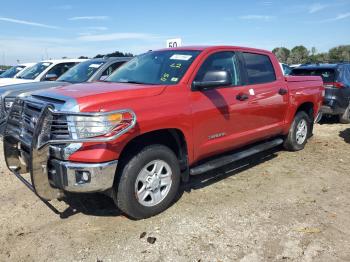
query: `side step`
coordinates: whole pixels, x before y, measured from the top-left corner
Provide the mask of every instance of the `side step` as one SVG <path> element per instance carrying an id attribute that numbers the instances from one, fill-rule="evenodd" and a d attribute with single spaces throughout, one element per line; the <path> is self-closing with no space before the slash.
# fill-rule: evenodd
<path id="1" fill-rule="evenodd" d="M 275 147 L 282 144 L 284 139 L 278 138 L 264 143 L 253 146 L 252 147 L 242 151 L 234 153 L 234 154 L 222 156 L 222 157 L 211 160 L 203 164 L 190 169 L 190 175 L 196 175 L 227 165 L 242 159 L 253 155 L 267 150 Z"/>

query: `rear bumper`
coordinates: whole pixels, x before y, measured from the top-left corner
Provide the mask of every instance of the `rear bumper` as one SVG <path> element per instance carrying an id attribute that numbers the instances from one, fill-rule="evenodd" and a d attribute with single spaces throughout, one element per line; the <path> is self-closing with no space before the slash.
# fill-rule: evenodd
<path id="1" fill-rule="evenodd" d="M 114 178 L 118 162 L 117 160 L 104 163 L 77 163 L 58 160 L 54 159 L 49 162 L 51 163 L 48 172 L 50 182 L 53 186 L 68 192 L 79 192 L 83 193 L 92 192 L 99 192 L 107 190 L 113 186 Z"/>

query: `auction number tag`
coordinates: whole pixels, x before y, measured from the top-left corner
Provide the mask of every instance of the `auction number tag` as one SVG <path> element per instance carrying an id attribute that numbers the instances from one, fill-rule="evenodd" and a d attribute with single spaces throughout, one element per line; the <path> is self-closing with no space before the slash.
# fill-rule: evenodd
<path id="1" fill-rule="evenodd" d="M 171 56 L 170 59 L 173 60 L 180 60 L 187 61 L 191 59 L 193 57 L 190 55 L 175 54 Z"/>

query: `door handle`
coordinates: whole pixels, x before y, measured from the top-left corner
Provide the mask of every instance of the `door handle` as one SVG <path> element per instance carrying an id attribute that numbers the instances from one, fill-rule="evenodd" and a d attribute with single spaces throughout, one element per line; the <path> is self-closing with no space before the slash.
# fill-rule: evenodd
<path id="1" fill-rule="evenodd" d="M 249 97 L 247 94 L 243 93 L 239 93 L 236 97 L 236 99 L 240 101 L 244 101 L 250 98 Z"/>
<path id="2" fill-rule="evenodd" d="M 280 88 L 278 92 L 280 95 L 286 95 L 288 92 L 288 90 L 283 88 Z"/>

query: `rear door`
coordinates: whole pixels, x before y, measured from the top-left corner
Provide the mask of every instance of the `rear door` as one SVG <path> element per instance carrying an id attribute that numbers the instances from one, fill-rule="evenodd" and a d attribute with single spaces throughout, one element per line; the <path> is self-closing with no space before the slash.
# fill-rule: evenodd
<path id="1" fill-rule="evenodd" d="M 274 66 L 269 56 L 264 54 L 249 52 L 242 52 L 243 64 L 243 71 L 245 74 L 245 81 L 246 91 L 249 96 L 247 100 L 246 110 L 250 113 L 244 118 L 244 122 L 241 124 L 240 131 L 244 133 L 239 134 L 236 126 L 231 126 L 231 133 L 236 134 L 238 139 L 247 140 L 260 139 L 278 134 L 282 131 L 288 106 L 289 97 L 287 84 L 283 76 L 276 78 L 276 69 L 280 70 L 279 63 Z M 233 114 L 236 116 L 238 112 L 233 111 Z"/>

